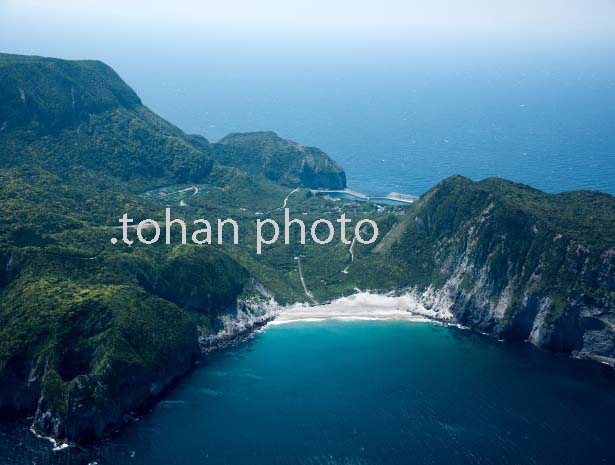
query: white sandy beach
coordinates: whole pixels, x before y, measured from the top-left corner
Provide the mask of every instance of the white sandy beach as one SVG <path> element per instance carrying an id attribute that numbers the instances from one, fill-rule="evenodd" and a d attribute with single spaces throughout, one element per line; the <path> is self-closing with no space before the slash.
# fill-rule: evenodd
<path id="1" fill-rule="evenodd" d="M 425 315 L 426 311 L 413 297 L 407 294 L 402 296 L 393 296 L 377 294 L 373 294 L 366 292 L 360 292 L 353 295 L 339 299 L 327 304 L 312 306 L 304 304 L 298 304 L 285 308 L 269 325 L 277 325 L 295 322 L 309 322 L 333 319 L 338 320 L 395 320 L 420 321 L 430 321 Z"/>

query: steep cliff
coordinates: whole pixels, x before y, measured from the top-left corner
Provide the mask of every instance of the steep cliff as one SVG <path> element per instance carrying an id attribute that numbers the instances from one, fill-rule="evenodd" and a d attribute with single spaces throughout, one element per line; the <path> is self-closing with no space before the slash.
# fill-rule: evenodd
<path id="1" fill-rule="evenodd" d="M 415 290 L 431 305 L 436 298 L 439 311 L 451 313 L 458 322 L 499 338 L 528 340 L 538 346 L 555 351 L 575 352 L 582 356 L 594 357 L 615 362 L 615 197 L 598 192 L 582 191 L 551 195 L 526 186 L 499 179 L 489 179 L 476 183 L 456 175 L 444 181 L 424 195 L 398 223 L 373 255 L 386 255 L 388 273 Z"/>

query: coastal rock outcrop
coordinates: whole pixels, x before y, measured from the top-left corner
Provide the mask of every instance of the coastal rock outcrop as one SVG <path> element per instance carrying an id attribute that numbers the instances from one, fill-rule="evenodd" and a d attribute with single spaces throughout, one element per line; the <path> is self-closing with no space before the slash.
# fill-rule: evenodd
<path id="1" fill-rule="evenodd" d="M 251 133 L 232 133 L 223 138 L 217 144 L 213 144 L 213 155 L 215 159 L 226 165 L 233 166 L 253 174 L 259 174 L 273 182 L 292 187 L 305 187 L 315 189 L 327 189 L 340 190 L 346 188 L 346 175 L 342 168 L 326 154 L 317 148 L 309 147 L 287 140 L 283 139 L 273 132 L 255 132 Z"/>
<path id="2" fill-rule="evenodd" d="M 238 301 L 234 308 L 218 316 L 215 321 L 213 331 L 203 331 L 199 338 L 202 349 L 206 352 L 233 344 L 240 340 L 249 336 L 256 330 L 262 327 L 274 319 L 281 311 L 282 307 L 276 303 L 273 298 L 253 298 Z"/>
<path id="3" fill-rule="evenodd" d="M 391 266 L 404 270 L 404 281 L 420 295 L 427 289 L 439 296 L 437 310 L 451 314 L 461 324 L 502 339 L 525 340 L 550 351 L 571 352 L 581 356 L 615 363 L 615 210 L 615 198 L 607 194 L 585 191 L 549 194 L 518 184 L 498 179 L 490 179 L 476 183 L 456 175 L 444 181 L 424 195 L 399 223 L 404 232 L 397 231 L 398 239 L 385 243 L 374 256 L 385 253 Z"/>

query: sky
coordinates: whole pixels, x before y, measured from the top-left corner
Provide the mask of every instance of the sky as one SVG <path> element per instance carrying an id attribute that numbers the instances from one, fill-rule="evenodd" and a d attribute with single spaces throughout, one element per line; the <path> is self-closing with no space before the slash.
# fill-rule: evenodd
<path id="1" fill-rule="evenodd" d="M 0 52 L 53 56 L 70 59 L 98 58 L 130 74 L 136 60 L 144 63 L 149 57 L 172 62 L 178 57 L 206 56 L 211 63 L 226 61 L 225 66 L 243 66 L 246 61 L 260 63 L 300 59 L 322 65 L 327 62 L 340 63 L 363 61 L 366 66 L 385 66 L 401 55 L 445 53 L 449 59 L 458 55 L 514 55 L 562 50 L 583 55 L 587 48 L 609 50 L 615 49 L 615 0 L 283 0 L 172 0 L 77 0 L 0 0 Z"/>
<path id="2" fill-rule="evenodd" d="M 153 28 L 157 30 L 181 32 L 187 29 L 211 29 L 240 34 L 244 31 L 270 31 L 287 35 L 328 34 L 386 35 L 390 34 L 473 35 L 551 36 L 604 37 L 612 34 L 615 17 L 615 0 L 322 0 L 228 0 L 220 1 L 176 0 L 172 1 L 150 0 L 110 0 L 102 1 L 82 0 L 76 1 L 0 0 L 0 22 L 2 29 L 15 31 L 19 28 L 35 34 L 32 28 L 43 23 L 78 28 L 84 24 L 111 29 L 130 26 L 136 29 Z M 3 40 L 8 39 L 4 33 Z"/>

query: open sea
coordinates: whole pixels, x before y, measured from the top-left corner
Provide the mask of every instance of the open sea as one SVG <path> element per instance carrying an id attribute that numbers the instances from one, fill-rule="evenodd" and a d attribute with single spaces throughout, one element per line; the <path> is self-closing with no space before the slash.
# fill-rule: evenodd
<path id="1" fill-rule="evenodd" d="M 405 322 L 325 322 L 273 326 L 240 346 L 214 354 L 162 398 L 160 403 L 114 438 L 95 445 L 53 452 L 48 442 L 28 434 L 27 423 L 0 422 L 0 465 L 50 464 L 137 465 L 248 464 L 252 465 L 503 464 L 615 464 L 615 383 L 612 372 L 603 366 L 541 351 L 526 344 L 505 344 L 465 331 L 427 323 Z M 273 130 L 283 137 L 323 149 L 346 169 L 350 188 L 373 196 L 392 192 L 418 195 L 455 172 L 477 180 L 495 175 L 551 192 L 595 188 L 615 195 L 615 63 L 612 45 L 576 51 L 573 46 L 511 46 L 503 51 L 493 44 L 445 51 L 422 46 L 368 51 L 358 45 L 347 50 L 311 49 L 245 42 L 220 47 L 214 40 L 182 45 L 158 38 L 155 44 L 111 43 L 112 36 L 88 46 L 77 41 L 38 43 L 31 33 L 12 51 L 75 58 L 100 58 L 112 66 L 133 87 L 151 109 L 188 132 L 201 134 L 215 142 L 229 132 Z"/>
<path id="2" fill-rule="evenodd" d="M 215 142 L 229 132 L 273 130 L 283 137 L 323 149 L 346 170 L 350 188 L 373 196 L 394 191 L 418 196 L 451 174 L 461 174 L 477 180 L 496 175 L 550 192 L 595 188 L 615 195 L 615 69 L 614 50 L 608 46 L 577 50 L 572 47 L 507 48 L 488 50 L 475 46 L 463 48 L 455 50 L 436 48 L 343 52 L 319 49 L 319 55 L 300 50 L 246 51 L 242 54 L 204 47 L 199 60 L 181 53 L 139 62 L 137 67 L 129 59 L 113 55 L 108 59 L 137 91 L 146 105 L 188 132 L 201 134 Z"/>
<path id="3" fill-rule="evenodd" d="M 26 434 L 25 425 L 1 424 L 0 429 L 0 461 L 3 465 L 42 464 L 156 465 L 235 464 L 265 465 L 478 464 L 519 465 L 615 464 L 615 394 L 613 372 L 605 367 L 541 351 L 527 344 L 506 344 L 463 330 L 428 323 L 391 321 L 348 322 L 324 321 L 271 326 L 240 346 L 215 353 L 164 397 L 149 413 L 127 426 L 119 436 L 93 446 L 52 451 L 48 442 Z"/>

